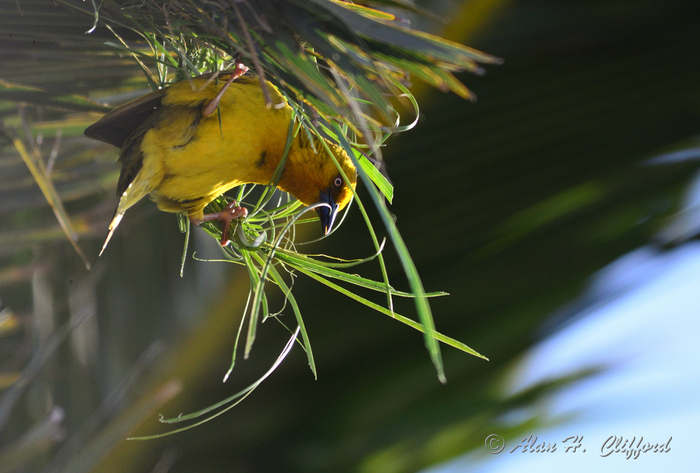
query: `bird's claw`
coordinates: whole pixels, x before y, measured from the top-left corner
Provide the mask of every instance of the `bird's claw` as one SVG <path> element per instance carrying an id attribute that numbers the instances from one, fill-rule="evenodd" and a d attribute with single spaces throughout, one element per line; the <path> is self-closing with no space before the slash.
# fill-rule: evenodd
<path id="1" fill-rule="evenodd" d="M 232 221 L 241 218 L 247 217 L 248 213 L 247 209 L 238 205 L 236 201 L 231 201 L 224 209 L 218 212 L 207 214 L 200 219 L 192 217 L 190 219 L 197 227 L 203 223 L 215 220 L 220 220 L 222 223 L 221 233 L 222 231 L 221 242 L 221 246 L 226 246 L 230 242 L 229 233 L 230 226 Z"/>

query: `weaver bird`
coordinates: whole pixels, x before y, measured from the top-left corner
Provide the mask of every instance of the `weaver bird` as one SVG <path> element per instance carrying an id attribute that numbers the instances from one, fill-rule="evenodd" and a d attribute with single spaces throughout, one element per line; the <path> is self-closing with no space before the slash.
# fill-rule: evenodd
<path id="1" fill-rule="evenodd" d="M 204 215 L 205 206 L 229 189 L 247 183 L 269 185 L 283 156 L 293 114 L 284 97 L 270 82 L 266 86 L 275 105 L 267 108 L 258 78 L 243 75 L 247 69 L 238 63 L 233 72 L 219 74 L 220 83 L 211 74 L 181 81 L 132 101 L 109 113 L 85 130 L 85 136 L 120 147 L 121 171 L 117 188 L 119 202 L 102 250 L 102 254 L 125 212 L 148 193 L 162 211 L 186 214 L 194 224 L 215 220 L 222 220 L 222 246 L 227 244 L 231 220 L 247 216 L 247 210 L 233 202 L 222 212 Z M 311 142 L 303 131 L 299 131 L 292 143 L 277 187 L 291 194 L 305 205 L 327 204 L 316 209 L 325 234 L 331 230 L 337 212 L 345 207 L 352 197 L 357 174 L 351 160 L 342 148 L 326 140 L 327 144 L 347 178 L 346 182 L 320 139 Z"/>

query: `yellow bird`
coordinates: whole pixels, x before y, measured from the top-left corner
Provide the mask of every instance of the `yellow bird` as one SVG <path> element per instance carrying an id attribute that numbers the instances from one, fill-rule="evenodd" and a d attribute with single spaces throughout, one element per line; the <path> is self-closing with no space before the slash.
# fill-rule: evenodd
<path id="1" fill-rule="evenodd" d="M 222 212 L 203 215 L 205 206 L 229 189 L 247 183 L 269 185 L 283 155 L 293 114 L 285 99 L 271 83 L 266 82 L 274 105 L 267 108 L 258 78 L 243 75 L 247 69 L 239 64 L 234 71 L 219 75 L 219 84 L 211 74 L 181 81 L 132 101 L 109 113 L 85 130 L 85 135 L 121 148 L 119 160 L 122 167 L 117 188 L 119 202 L 101 253 L 103 252 L 125 212 L 148 193 L 162 211 L 186 214 L 194 224 L 215 220 L 222 220 L 222 246 L 228 243 L 228 229 L 232 220 L 246 216 L 248 211 L 233 202 Z M 351 198 L 356 184 L 356 170 L 351 160 L 342 148 L 326 140 L 328 145 L 347 178 L 347 183 L 319 139 L 312 144 L 301 130 L 293 141 L 277 188 L 291 194 L 305 205 L 320 203 L 328 204 L 317 209 L 325 234 L 331 230 L 337 212 L 345 207 Z"/>

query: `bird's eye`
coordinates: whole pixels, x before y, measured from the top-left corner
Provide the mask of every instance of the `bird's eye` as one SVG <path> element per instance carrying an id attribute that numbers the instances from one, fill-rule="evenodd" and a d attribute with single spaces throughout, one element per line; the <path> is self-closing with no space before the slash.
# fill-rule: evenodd
<path id="1" fill-rule="evenodd" d="M 343 182 L 343 179 L 340 177 L 336 177 L 333 182 L 333 185 L 338 188 L 342 186 Z"/>

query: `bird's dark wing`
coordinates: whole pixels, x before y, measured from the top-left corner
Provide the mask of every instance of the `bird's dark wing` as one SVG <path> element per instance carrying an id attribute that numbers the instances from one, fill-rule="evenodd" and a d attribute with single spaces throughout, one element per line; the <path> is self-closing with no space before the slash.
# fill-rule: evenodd
<path id="1" fill-rule="evenodd" d="M 154 128 L 170 130 L 176 129 L 180 132 L 169 137 L 169 145 L 173 148 L 185 147 L 195 136 L 201 119 L 201 101 L 194 106 L 157 105 L 153 110 L 132 132 L 124 141 L 118 161 L 121 165 L 121 171 L 117 187 L 117 195 L 121 196 L 142 168 L 144 156 L 142 147 L 142 143 L 148 131 Z"/>
<path id="2" fill-rule="evenodd" d="M 126 141 L 136 130 L 140 126 L 147 120 L 150 115 L 160 107 L 162 100 L 166 93 L 166 89 L 162 89 L 138 98 L 114 110 L 107 114 L 98 121 L 86 129 L 84 133 L 87 137 L 105 142 L 121 149 Z"/>

